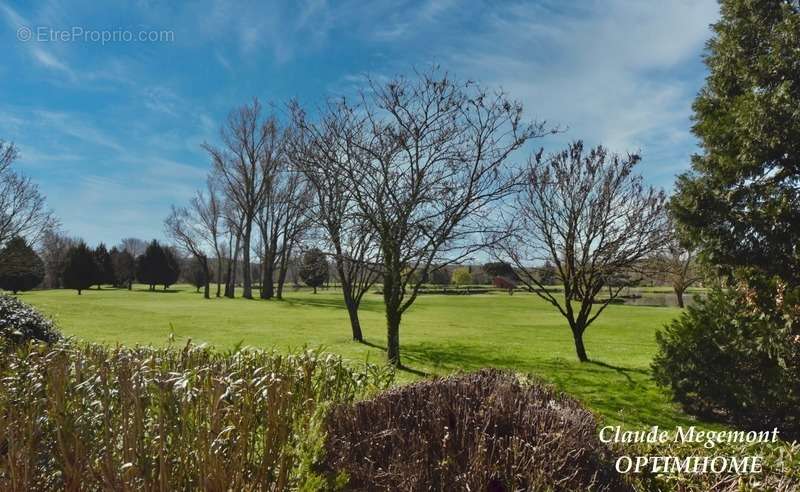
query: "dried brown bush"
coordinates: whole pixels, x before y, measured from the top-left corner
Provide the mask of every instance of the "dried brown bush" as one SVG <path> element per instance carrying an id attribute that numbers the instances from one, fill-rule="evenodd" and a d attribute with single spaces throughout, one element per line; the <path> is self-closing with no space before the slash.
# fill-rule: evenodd
<path id="1" fill-rule="evenodd" d="M 327 436 L 324 472 L 333 477 L 345 471 L 350 489 L 383 490 L 630 490 L 613 468 L 609 450 L 598 440 L 594 416 L 575 400 L 544 385 L 523 382 L 513 375 L 495 370 L 483 370 L 477 373 L 415 384 L 386 392 L 370 400 L 335 406 L 326 418 Z"/>

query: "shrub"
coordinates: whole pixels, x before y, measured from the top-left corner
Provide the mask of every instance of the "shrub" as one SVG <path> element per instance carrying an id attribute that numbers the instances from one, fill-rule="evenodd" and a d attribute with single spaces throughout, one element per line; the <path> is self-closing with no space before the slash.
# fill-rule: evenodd
<path id="1" fill-rule="evenodd" d="M 460 267 L 453 272 L 452 277 L 452 283 L 460 287 L 468 285 L 472 283 L 472 276 L 469 270 L 464 267 Z"/>
<path id="2" fill-rule="evenodd" d="M 741 288 L 729 291 L 714 289 L 705 300 L 700 300 L 655 336 L 660 350 L 654 360 L 653 369 L 656 382 L 669 388 L 687 412 L 709 419 L 722 420 L 755 430 L 778 428 L 784 438 L 800 437 L 800 357 L 800 339 L 796 304 L 792 307 L 787 294 L 762 286 L 757 290 Z M 780 307 L 781 312 L 773 313 L 764 310 L 765 303 L 755 300 L 760 296 L 763 300 L 772 296 L 773 309 Z"/>
<path id="3" fill-rule="evenodd" d="M 329 279 L 329 265 L 324 253 L 317 248 L 313 248 L 303 253 L 302 262 L 299 271 L 300 278 L 309 286 L 313 288 L 315 295 L 317 292 L 317 288 L 322 286 Z"/>
<path id="4" fill-rule="evenodd" d="M 24 342 L 34 340 L 51 343 L 61 338 L 52 321 L 44 316 L 33 308 L 14 297 L 0 294 L 0 343 L 4 342 L 13 345 L 17 345 Z"/>
<path id="5" fill-rule="evenodd" d="M 800 488 L 800 443 L 792 443 L 780 441 L 776 443 L 718 443 L 710 449 L 692 442 L 677 442 L 670 440 L 664 443 L 613 444 L 613 451 L 616 456 L 670 456 L 682 459 L 693 457 L 724 457 L 728 459 L 736 457 L 759 456 L 762 470 L 760 473 L 742 474 L 727 471 L 720 473 L 686 473 L 674 471 L 652 473 L 649 469 L 640 474 L 634 473 L 625 474 L 625 478 L 636 490 L 653 491 L 698 492 L 737 492 L 750 491 L 797 492 Z"/>
<path id="6" fill-rule="evenodd" d="M 473 374 L 419 383 L 386 392 L 371 400 L 335 407 L 326 419 L 327 439 L 323 472 L 332 477 L 344 471 L 349 479 L 347 486 L 357 489 L 399 490 L 629 490 L 614 471 L 609 451 L 597 438 L 595 417 L 575 400 L 542 385 L 523 383 L 513 375 L 495 370 L 483 370 Z"/>
<path id="7" fill-rule="evenodd" d="M 314 430 L 320 428 L 324 413 L 332 402 L 347 402 L 387 387 L 392 373 L 366 365 L 362 371 L 350 368 L 338 357 L 310 351 L 287 355 L 250 349 L 223 354 L 189 344 L 182 350 L 146 348 L 112 348 L 63 342 L 46 349 L 25 345 L 0 362 L 0 490 L 287 490 L 312 485 L 316 477 L 310 471 L 322 448 L 322 439 Z"/>

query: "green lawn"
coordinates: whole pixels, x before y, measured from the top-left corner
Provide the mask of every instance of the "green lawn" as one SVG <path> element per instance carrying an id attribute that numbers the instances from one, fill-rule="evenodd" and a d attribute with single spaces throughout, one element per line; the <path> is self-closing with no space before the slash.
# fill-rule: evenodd
<path id="1" fill-rule="evenodd" d="M 621 423 L 636 427 L 656 425 L 671 426 L 691 423 L 691 418 L 680 412 L 651 380 L 648 368 L 656 347 L 653 333 L 680 312 L 671 307 L 610 306 L 587 331 L 585 340 L 592 363 L 577 363 L 568 326 L 556 310 L 532 294 L 497 294 L 465 296 L 422 295 L 403 319 L 400 337 L 403 362 L 411 369 L 400 373 L 400 381 L 408 381 L 426 374 L 445 374 L 461 369 L 470 370 L 488 366 L 508 368 L 541 376 L 584 401 L 612 424 Z M 133 291 L 110 289 L 84 291 L 82 296 L 67 290 L 36 291 L 23 294 L 19 297 L 53 316 L 64 333 L 86 340 L 109 343 L 166 345 L 172 329 L 178 344 L 187 339 L 225 349 L 241 342 L 250 346 L 285 349 L 320 346 L 354 360 L 384 361 L 385 333 L 381 297 L 371 293 L 366 296 L 360 312 L 367 344 L 350 342 L 348 318 L 338 291 L 288 292 L 285 300 L 204 299 L 192 289 L 180 286 L 166 292 L 149 292 L 140 287 Z"/>

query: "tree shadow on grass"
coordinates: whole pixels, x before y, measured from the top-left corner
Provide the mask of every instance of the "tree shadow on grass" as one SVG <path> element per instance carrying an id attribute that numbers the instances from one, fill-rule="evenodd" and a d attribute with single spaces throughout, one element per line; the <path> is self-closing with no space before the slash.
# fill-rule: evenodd
<path id="1" fill-rule="evenodd" d="M 600 415 L 603 425 L 622 424 L 629 427 L 642 428 L 658 425 L 668 428 L 677 426 L 698 425 L 696 420 L 680 411 L 663 389 L 657 386 L 646 368 L 618 366 L 601 361 L 593 361 L 586 363 L 560 358 L 540 358 L 524 357 L 512 349 L 501 346 L 487 346 L 458 343 L 419 343 L 401 346 L 402 359 L 410 365 L 424 369 L 432 368 L 432 374 L 443 375 L 460 371 L 473 371 L 486 367 L 494 367 L 529 374 L 577 398 Z"/>
<path id="2" fill-rule="evenodd" d="M 432 374 L 416 368 L 401 363 L 401 366 L 397 368 L 398 370 L 418 377 L 425 378 L 430 377 Z M 377 344 L 366 340 L 362 340 L 361 344 L 386 352 L 387 349 L 385 345 Z M 401 347 L 401 360 L 402 358 L 403 351 L 403 347 Z"/>
<path id="3" fill-rule="evenodd" d="M 155 290 L 151 290 L 147 288 L 135 288 L 131 291 L 138 292 L 161 293 L 169 294 L 182 292 L 181 290 L 173 289 L 167 289 L 165 290 L 161 288 L 156 288 Z M 107 290 L 112 290 L 111 288 Z M 114 290 L 119 290 L 118 288 Z"/>
<path id="4" fill-rule="evenodd" d="M 628 368 L 620 366 L 615 366 L 601 361 L 595 360 L 591 360 L 586 363 L 591 364 L 601 367 L 614 370 L 626 378 L 631 384 L 635 384 L 633 379 L 629 373 L 649 374 L 645 369 Z"/>
<path id="5" fill-rule="evenodd" d="M 347 310 L 342 298 L 321 297 L 317 298 L 307 298 L 285 297 L 283 300 L 287 305 L 297 307 L 307 306 L 314 307 L 318 307 L 341 310 Z M 382 309 L 382 302 L 372 300 L 362 299 L 359 310 L 360 311 L 380 312 Z"/>
<path id="6" fill-rule="evenodd" d="M 436 370 L 444 372 L 451 372 L 461 370 L 475 370 L 487 367 L 503 367 L 507 368 L 517 366 L 524 365 L 527 361 L 517 356 L 501 352 L 497 347 L 487 346 L 480 346 L 457 343 L 432 344 L 427 343 L 420 343 L 416 344 L 409 344 L 401 347 L 401 354 L 404 360 L 425 366 L 431 366 Z"/>

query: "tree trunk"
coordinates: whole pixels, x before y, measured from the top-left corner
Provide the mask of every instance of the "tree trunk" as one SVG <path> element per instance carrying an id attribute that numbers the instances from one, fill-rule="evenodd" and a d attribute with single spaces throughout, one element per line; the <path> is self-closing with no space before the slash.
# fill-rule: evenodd
<path id="1" fill-rule="evenodd" d="M 77 289 L 78 294 L 79 296 L 82 295 L 81 289 Z"/>
<path id="2" fill-rule="evenodd" d="M 360 322 L 358 315 L 358 306 L 353 299 L 348 300 L 346 295 L 346 300 L 345 300 L 351 324 L 352 332 L 352 340 L 359 342 L 363 342 L 363 334 L 361 329 Z"/>
<path id="3" fill-rule="evenodd" d="M 250 244 L 252 228 L 252 221 L 249 221 L 245 226 L 242 248 L 243 278 L 243 292 L 242 296 L 247 299 L 252 299 L 252 276 L 250 260 Z"/>
<path id="4" fill-rule="evenodd" d="M 206 280 L 204 287 L 204 298 L 206 299 L 210 299 L 210 283 L 207 281 Z"/>
<path id="5" fill-rule="evenodd" d="M 276 296 L 278 299 L 282 299 L 282 295 L 283 289 L 285 283 L 288 270 L 288 259 L 290 258 L 292 249 L 293 247 L 291 241 L 289 245 L 284 247 L 283 255 L 281 255 L 280 262 Z"/>
<path id="6" fill-rule="evenodd" d="M 131 291 L 132 289 L 132 283 L 134 282 L 130 281 L 128 283 L 128 290 Z"/>
<path id="7" fill-rule="evenodd" d="M 216 297 L 219 298 L 221 293 L 221 285 L 222 271 L 221 256 L 217 255 L 216 282 Z"/>
<path id="8" fill-rule="evenodd" d="M 401 365 L 399 337 L 399 332 L 401 317 L 401 313 L 397 312 L 397 310 L 391 309 L 387 306 L 387 310 L 386 314 L 387 320 L 387 359 L 390 364 L 396 367 L 400 367 Z"/>
<path id="9" fill-rule="evenodd" d="M 589 361 L 585 348 L 583 341 L 583 330 L 572 328 L 573 335 L 576 351 L 578 358 L 581 362 L 585 362 Z"/>
<path id="10" fill-rule="evenodd" d="M 683 299 L 684 290 L 682 289 L 675 288 L 675 292 L 677 300 L 678 307 L 680 308 L 684 308 L 684 297 Z"/>
<path id="11" fill-rule="evenodd" d="M 235 296 L 236 274 L 238 257 L 240 246 L 240 236 L 237 234 L 235 245 L 232 257 L 229 261 L 228 266 L 228 277 L 224 295 L 229 298 L 234 298 Z"/>
<path id="12" fill-rule="evenodd" d="M 274 270 L 274 263 L 272 257 L 271 252 L 265 252 L 264 260 L 264 264 L 262 269 L 263 273 L 261 281 L 261 293 L 260 297 L 263 299 L 271 299 L 274 294 L 273 278 Z"/>

